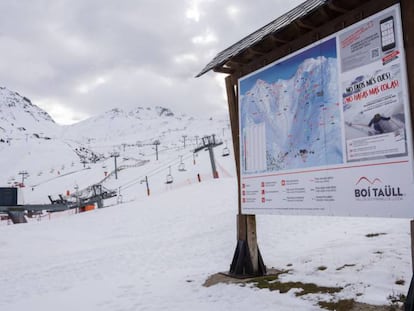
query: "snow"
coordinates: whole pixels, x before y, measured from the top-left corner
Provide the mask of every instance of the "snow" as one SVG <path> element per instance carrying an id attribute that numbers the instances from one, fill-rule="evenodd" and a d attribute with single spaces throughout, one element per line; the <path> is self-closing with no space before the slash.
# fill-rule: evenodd
<path id="1" fill-rule="evenodd" d="M 145 116 L 144 127 L 127 127 L 127 122 L 138 122 L 127 113 L 112 119 L 90 122 L 96 130 L 88 132 L 88 124 L 64 128 L 64 136 L 46 140 L 29 136 L 24 139 L 12 139 L 10 143 L 0 144 L 2 170 L 0 176 L 4 183 L 19 178 L 17 171 L 24 169 L 29 172 L 23 194 L 26 203 L 46 203 L 48 193 L 54 197 L 69 190 L 73 194 L 76 185 L 80 190 L 100 181 L 106 188 L 118 190 L 119 196 L 105 201 L 105 208 L 78 214 L 69 211 L 30 218 L 28 224 L 8 225 L 6 221 L 0 221 L 0 310 L 14 311 L 29 310 L 100 310 L 321 310 L 316 302 L 350 298 L 375 305 L 390 304 L 388 297 L 407 293 L 411 275 L 409 219 L 399 219 L 281 216 L 257 215 L 257 231 L 259 247 L 267 267 L 289 271 L 280 276 L 282 281 L 312 282 L 320 286 L 344 287 L 338 294 L 313 294 L 297 297 L 295 288 L 284 294 L 257 288 L 251 284 L 219 284 L 208 287 L 202 285 L 213 274 L 228 271 L 236 245 L 237 181 L 233 155 L 222 157 L 221 150 L 227 145 L 231 149 L 230 131 L 226 120 L 195 120 L 186 116 Z M 193 158 L 194 137 L 214 134 L 225 143 L 214 150 L 220 178 L 213 180 L 208 152 L 202 151 Z M 93 153 L 103 156 L 97 163 L 88 162 L 83 168 L 75 149 L 81 149 L 86 158 Z M 113 175 L 114 159 L 107 155 L 115 150 L 120 151 L 118 179 Z M 154 147 L 150 142 L 161 140 L 159 160 L 155 160 Z M 123 135 L 114 133 L 115 123 L 123 123 Z M 175 179 L 171 185 L 164 184 L 169 171 Z M 144 177 L 148 177 L 151 196 L 146 191 Z M 186 171 L 177 171 L 182 158 Z M 147 141 L 136 144 L 137 137 L 144 137 Z M 186 149 L 182 141 L 184 134 L 188 139 Z M 113 122 L 106 128 L 101 124 Z M 395 282 L 405 280 L 402 286 Z"/>
<path id="2" fill-rule="evenodd" d="M 235 247 L 236 181 L 233 177 L 207 181 L 149 197 L 142 196 L 135 201 L 85 213 L 20 225 L 0 227 L 0 242 L 2 253 L 0 260 L 0 290 L 2 294 L 0 310 L 150 310 L 249 310 L 253 307 L 259 310 L 295 310 L 320 310 L 315 305 L 315 297 L 296 298 L 292 291 L 286 294 L 255 289 L 251 286 L 220 284 L 206 288 L 201 286 L 210 275 L 228 269 Z M 313 282 L 319 285 L 345 287 L 338 297 L 347 297 L 374 304 L 387 304 L 388 295 L 406 292 L 411 271 L 409 248 L 408 221 L 399 219 L 372 219 L 317 217 L 259 216 L 258 220 L 258 234 L 261 251 L 267 267 L 293 270 L 282 277 L 283 281 Z M 370 233 L 387 233 L 373 238 L 365 237 Z M 394 283 L 401 279 L 407 282 L 403 287 Z M 327 266 L 325 271 L 318 271 L 319 266 Z M 356 265 L 339 269 L 345 265 Z"/>

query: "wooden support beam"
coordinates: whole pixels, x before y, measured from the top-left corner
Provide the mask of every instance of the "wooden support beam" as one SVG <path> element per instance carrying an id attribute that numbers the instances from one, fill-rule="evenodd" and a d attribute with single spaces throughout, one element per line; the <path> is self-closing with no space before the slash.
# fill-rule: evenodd
<path id="1" fill-rule="evenodd" d="M 252 54 L 261 56 L 266 54 L 266 52 L 261 51 L 256 47 L 249 47 L 247 51 Z"/>
<path id="2" fill-rule="evenodd" d="M 234 73 L 234 69 L 228 67 L 220 66 L 222 67 L 217 67 L 213 68 L 214 73 L 215 72 L 228 74 L 232 74 Z"/>
<path id="3" fill-rule="evenodd" d="M 336 5 L 331 2 L 327 2 L 329 3 L 327 4 L 328 8 L 332 10 L 333 11 L 343 14 L 347 12 L 348 12 L 348 10 L 344 8 L 340 7 Z"/>
<path id="4" fill-rule="evenodd" d="M 237 240 L 240 240 L 247 241 L 247 226 L 246 215 L 241 215 L 240 212 L 237 216 Z"/>
<path id="5" fill-rule="evenodd" d="M 241 58 L 239 56 L 236 60 L 236 58 L 233 58 L 226 63 L 227 66 L 233 68 L 237 67 L 241 67 L 247 64 L 239 59 Z"/>
<path id="6" fill-rule="evenodd" d="M 297 26 L 298 27 L 302 29 L 309 30 L 313 30 L 317 27 L 307 24 L 300 20 L 297 20 L 294 22 Z"/>
<path id="7" fill-rule="evenodd" d="M 412 60 L 414 56 L 414 36 L 413 32 L 414 26 L 414 4 L 412 0 L 401 0 L 401 9 L 403 32 L 403 37 L 405 54 L 406 60 L 408 93 L 409 102 L 410 108 L 411 126 L 413 126 L 414 114 L 414 64 Z M 414 220 L 411 220 L 410 224 L 411 242 L 412 271 L 414 272 Z M 413 297 L 407 297 L 409 301 L 409 299 L 413 299 Z M 413 127 L 411 130 L 413 131 Z"/>
<path id="8" fill-rule="evenodd" d="M 289 41 L 278 36 L 275 34 L 273 34 L 269 36 L 271 39 L 273 41 L 280 44 L 285 44 L 289 42 Z"/>
<path id="9" fill-rule="evenodd" d="M 232 80 L 232 76 L 228 76 L 225 80 L 226 86 L 226 90 L 228 106 L 232 137 L 233 144 L 235 163 L 236 161 L 236 169 L 238 184 L 239 193 L 238 214 L 241 214 L 241 210 L 240 205 L 241 207 L 240 184 L 240 178 L 239 174 L 240 170 L 240 163 L 239 140 L 239 130 L 238 125 L 239 127 L 238 104 L 238 95 L 236 89 L 236 81 Z"/>
<path id="10" fill-rule="evenodd" d="M 252 267 L 255 272 L 259 271 L 259 254 L 257 241 L 256 226 L 256 219 L 255 215 L 247 215 L 246 218 L 246 229 L 247 237 L 246 237 L 249 250 L 250 258 L 252 263 Z"/>
<path id="11" fill-rule="evenodd" d="M 414 62 L 412 61 L 414 58 L 414 32 L 413 34 L 414 26 L 414 2 L 411 0 L 401 0 L 401 8 L 403 32 L 403 37 L 405 53 L 407 70 L 408 98 L 409 96 L 411 123 L 414 127 L 413 120 L 414 122 Z"/>
<path id="12" fill-rule="evenodd" d="M 329 21 L 331 18 L 332 20 L 332 18 L 331 14 L 329 14 L 325 7 L 320 7 L 318 11 L 320 12 L 321 16 L 323 16 L 324 22 L 325 24 L 325 21 Z"/>
<path id="13" fill-rule="evenodd" d="M 410 227 L 411 243 L 411 252 L 412 266 L 412 270 L 414 273 L 414 220 L 411 220 L 410 223 Z"/>
<path id="14" fill-rule="evenodd" d="M 293 22 L 286 27 L 290 28 L 292 32 L 292 28 L 294 32 L 294 33 L 293 37 L 295 38 L 299 37 L 305 33 L 307 32 L 302 28 L 295 22 Z"/>

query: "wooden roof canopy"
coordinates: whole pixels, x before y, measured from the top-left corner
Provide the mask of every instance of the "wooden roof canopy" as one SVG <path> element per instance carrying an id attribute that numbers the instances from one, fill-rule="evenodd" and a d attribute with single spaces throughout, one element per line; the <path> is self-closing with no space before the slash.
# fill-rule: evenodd
<path id="1" fill-rule="evenodd" d="M 295 8 L 236 43 L 218 54 L 196 77 L 200 76 L 211 70 L 232 75 L 237 78 L 256 70 L 276 60 L 340 30 L 357 22 L 399 1 L 395 0 L 307 0 Z"/>

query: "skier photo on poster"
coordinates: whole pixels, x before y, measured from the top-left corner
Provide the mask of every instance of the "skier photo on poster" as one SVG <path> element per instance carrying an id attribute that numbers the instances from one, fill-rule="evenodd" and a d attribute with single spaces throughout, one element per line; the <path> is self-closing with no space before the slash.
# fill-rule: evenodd
<path id="1" fill-rule="evenodd" d="M 406 117 L 403 89 L 403 68 L 400 55 L 399 44 L 394 28 L 395 14 L 390 12 L 379 16 L 350 29 L 339 36 L 341 69 L 342 99 L 346 148 L 346 161 L 361 161 L 403 156 L 407 156 Z"/>

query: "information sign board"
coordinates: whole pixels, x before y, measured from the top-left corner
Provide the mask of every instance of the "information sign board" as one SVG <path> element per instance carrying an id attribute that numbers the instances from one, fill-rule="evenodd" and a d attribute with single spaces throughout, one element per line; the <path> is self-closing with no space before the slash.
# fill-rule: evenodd
<path id="1" fill-rule="evenodd" d="M 252 73 L 239 79 L 240 163 L 242 213 L 247 214 L 269 213 L 297 215 L 331 215 L 403 217 L 414 217 L 413 150 L 406 70 L 399 3 Z"/>

